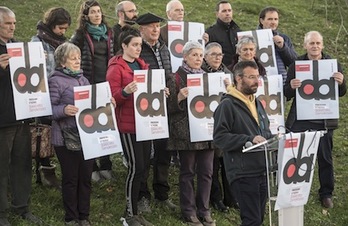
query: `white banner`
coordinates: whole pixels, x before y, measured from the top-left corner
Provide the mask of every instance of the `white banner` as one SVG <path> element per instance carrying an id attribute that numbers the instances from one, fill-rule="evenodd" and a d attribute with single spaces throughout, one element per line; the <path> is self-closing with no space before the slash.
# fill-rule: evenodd
<path id="1" fill-rule="evenodd" d="M 273 34 L 271 30 L 272 29 L 262 29 L 258 30 L 248 31 L 238 32 L 237 34 L 239 39 L 243 36 L 252 36 L 255 40 L 257 44 L 257 47 L 256 56 L 260 61 L 266 70 L 266 74 L 269 75 L 274 75 L 278 74 L 278 70 L 276 60 L 275 49 L 273 39 Z"/>
<path id="2" fill-rule="evenodd" d="M 300 79 L 302 83 L 301 87 L 296 89 L 296 95 L 297 119 L 300 120 L 332 119 L 339 119 L 339 107 L 338 84 L 332 77 L 333 73 L 337 71 L 337 59 L 325 59 L 327 60 L 311 61 L 307 60 L 303 61 L 295 61 L 295 66 L 296 78 Z"/>
<path id="3" fill-rule="evenodd" d="M 275 210 L 304 205 L 307 203 L 311 188 L 314 170 L 321 132 L 315 132 L 291 133 L 285 135 L 285 138 L 279 141 L 278 158 L 278 162 L 279 182 L 277 199 L 275 205 Z"/>
<path id="4" fill-rule="evenodd" d="M 11 57 L 9 62 L 14 100 L 15 111 L 17 120 L 43 116 L 52 115 L 52 110 L 49 93 L 46 69 L 46 62 L 43 47 L 41 42 L 31 42 L 25 43 L 20 42 L 16 43 L 6 43 L 8 53 Z"/>
<path id="5" fill-rule="evenodd" d="M 138 90 L 134 94 L 134 102 L 136 130 L 136 140 L 138 141 L 151 140 L 165 138 L 169 138 L 168 120 L 167 109 L 167 105 L 164 88 L 166 87 L 165 78 L 165 73 L 163 69 L 155 69 L 151 70 L 134 70 L 134 80 L 137 81 L 137 86 Z"/>
<path id="6" fill-rule="evenodd" d="M 213 125 L 214 123 L 213 114 L 219 103 L 222 95 L 226 91 L 224 83 L 224 78 L 230 78 L 230 74 L 218 73 L 206 73 L 202 74 L 187 74 L 187 86 L 189 90 L 189 94 L 187 98 L 188 108 L 189 123 L 190 133 L 190 138 L 191 142 L 208 141 L 213 139 Z"/>
<path id="7" fill-rule="evenodd" d="M 284 128 L 284 106 L 283 83 L 281 75 L 271 75 L 264 78 L 264 79 L 260 77 L 259 82 L 259 86 L 256 95 L 261 102 L 267 114 L 270 121 L 270 129 L 272 134 L 285 133 Z"/>
<path id="8" fill-rule="evenodd" d="M 98 83 L 98 84 L 74 87 L 74 94 L 75 106 L 79 108 L 79 110 L 75 117 L 81 140 L 85 160 L 116 153 L 122 152 L 122 147 L 114 111 L 114 106 L 110 101 L 112 97 L 110 87 L 108 82 Z"/>
<path id="9" fill-rule="evenodd" d="M 171 59 L 172 71 L 175 72 L 177 71 L 178 67 L 182 65 L 182 50 L 184 45 L 189 41 L 197 41 L 201 43 L 204 48 L 205 44 L 202 38 L 205 31 L 204 24 L 200 23 L 192 22 L 186 22 L 168 21 L 168 48 L 171 54 Z"/>

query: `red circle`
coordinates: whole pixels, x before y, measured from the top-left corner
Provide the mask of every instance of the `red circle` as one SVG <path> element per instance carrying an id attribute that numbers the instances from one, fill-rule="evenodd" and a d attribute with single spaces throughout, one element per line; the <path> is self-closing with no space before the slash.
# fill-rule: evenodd
<path id="1" fill-rule="evenodd" d="M 87 115 L 84 116 L 83 121 L 85 126 L 90 128 L 91 127 L 92 127 L 94 123 L 94 119 L 93 119 L 92 115 L 87 114 Z"/>
<path id="2" fill-rule="evenodd" d="M 149 104 L 147 99 L 143 98 L 142 100 L 141 98 L 140 105 L 141 110 L 145 111 L 146 110 L 148 109 Z"/>
<path id="3" fill-rule="evenodd" d="M 308 84 L 304 86 L 303 90 L 306 95 L 308 95 L 312 94 L 314 90 L 314 86 L 310 84 Z"/>
<path id="4" fill-rule="evenodd" d="M 181 44 L 177 44 L 174 48 L 177 54 L 178 53 L 182 53 L 183 45 Z"/>
<path id="5" fill-rule="evenodd" d="M 290 178 L 294 175 L 296 168 L 297 167 L 293 164 L 289 165 L 289 166 L 287 170 L 287 174 L 288 178 Z"/>
<path id="6" fill-rule="evenodd" d="M 196 112 L 200 113 L 204 111 L 205 105 L 203 101 L 197 101 L 195 105 L 195 108 Z"/>
<path id="7" fill-rule="evenodd" d="M 27 78 L 25 74 L 21 73 L 20 73 L 18 77 L 18 81 L 17 79 L 18 84 L 22 87 L 25 86 L 26 82 L 27 82 Z"/>
<path id="8" fill-rule="evenodd" d="M 266 109 L 266 101 L 264 100 L 262 100 L 261 103 L 264 109 Z"/>

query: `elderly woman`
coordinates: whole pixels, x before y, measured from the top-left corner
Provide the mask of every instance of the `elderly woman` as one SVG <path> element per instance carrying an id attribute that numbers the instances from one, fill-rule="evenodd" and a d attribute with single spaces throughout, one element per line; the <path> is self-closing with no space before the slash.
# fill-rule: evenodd
<path id="1" fill-rule="evenodd" d="M 211 218 L 211 214 L 209 208 L 209 200 L 212 176 L 214 151 L 210 148 L 210 142 L 190 142 L 190 134 L 188 118 L 187 98 L 189 91 L 187 87 L 187 74 L 205 73 L 201 68 L 203 60 L 203 48 L 201 44 L 193 41 L 188 41 L 183 48 L 183 62 L 168 84 L 170 91 L 168 110 L 170 122 L 170 129 L 171 133 L 168 142 L 168 150 L 178 150 L 180 162 L 180 174 L 179 178 L 180 194 L 180 203 L 181 213 L 184 220 L 188 225 L 198 225 L 215 226 L 215 221 Z M 194 177 L 197 176 L 197 187 L 195 195 Z"/>
<path id="2" fill-rule="evenodd" d="M 83 151 L 72 151 L 67 149 L 62 134 L 62 129 L 69 128 L 77 129 L 76 121 L 74 116 L 78 112 L 78 108 L 74 106 L 74 96 L 73 87 L 78 86 L 89 85 L 88 81 L 83 75 L 80 66 L 81 58 L 80 49 L 74 44 L 66 42 L 58 47 L 55 52 L 55 58 L 57 67 L 48 80 L 53 114 L 52 117 L 52 142 L 55 148 L 58 159 L 60 163 L 62 174 L 62 193 L 65 212 L 65 225 L 90 225 L 89 220 L 91 185 L 91 177 L 93 166 L 93 160 L 84 160 Z"/>
<path id="3" fill-rule="evenodd" d="M 212 183 L 210 197 L 210 201 L 213 207 L 218 210 L 222 212 L 229 212 L 227 207 L 237 207 L 237 204 L 230 190 L 230 187 L 227 180 L 223 160 L 222 151 L 214 148 L 215 153 L 214 155 L 213 168 Z M 232 74 L 232 72 L 222 62 L 223 54 L 221 44 L 214 42 L 208 44 L 205 48 L 203 63 L 201 68 L 207 73 L 222 72 Z M 221 172 L 222 184 L 222 188 L 219 179 L 219 170 Z M 228 79 L 224 81 L 226 86 L 230 84 L 230 82 Z M 222 194 L 224 197 L 224 201 L 222 201 Z"/>
<path id="4" fill-rule="evenodd" d="M 262 76 L 266 76 L 266 71 L 265 69 L 260 62 L 256 57 L 257 44 L 255 40 L 252 36 L 244 36 L 239 39 L 237 44 L 236 45 L 236 53 L 232 59 L 231 63 L 228 67 L 228 69 L 232 71 L 235 65 L 236 64 L 240 61 L 244 61 L 248 60 L 251 61 L 255 61 L 258 66 L 259 70 L 259 74 Z"/>

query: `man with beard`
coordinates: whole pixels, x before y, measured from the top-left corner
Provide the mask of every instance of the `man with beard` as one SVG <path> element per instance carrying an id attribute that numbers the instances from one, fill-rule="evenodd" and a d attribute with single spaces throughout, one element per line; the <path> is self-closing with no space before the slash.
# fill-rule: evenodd
<path id="1" fill-rule="evenodd" d="M 255 94 L 257 90 L 259 73 L 257 64 L 253 61 L 241 61 L 235 65 L 233 73 L 234 77 L 234 84 L 230 86 L 227 93 L 222 99 L 214 114 L 214 132 L 213 136 L 214 144 L 224 152 L 224 163 L 228 181 L 231 187 L 231 190 L 236 198 L 240 208 L 241 225 L 261 225 L 263 221 L 267 196 L 266 164 L 264 152 L 260 151 L 243 153 L 243 147 L 248 143 L 258 144 L 272 137 L 269 127 L 269 121 L 264 109 L 260 101 L 256 99 Z"/>
<path id="2" fill-rule="evenodd" d="M 114 37 L 114 52 L 117 56 L 119 49 L 120 51 L 121 47 L 118 39 L 123 27 L 126 25 L 134 25 L 137 18 L 138 13 L 137 9 L 135 5 L 132 1 L 121 1 L 121 2 L 117 4 L 116 9 L 115 7 L 117 17 L 119 18 L 119 22 L 113 27 Z"/>

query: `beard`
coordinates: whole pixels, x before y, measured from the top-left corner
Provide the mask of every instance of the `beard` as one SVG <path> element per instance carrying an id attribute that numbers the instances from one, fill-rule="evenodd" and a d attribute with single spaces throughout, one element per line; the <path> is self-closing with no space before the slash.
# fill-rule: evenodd
<path id="1" fill-rule="evenodd" d="M 137 22 L 135 22 L 137 18 L 137 16 L 135 16 L 132 18 L 128 17 L 125 13 L 124 16 L 124 20 L 126 24 L 131 25 L 133 25 Z"/>
<path id="2" fill-rule="evenodd" d="M 241 91 L 243 94 L 250 95 L 255 94 L 257 91 L 258 86 L 258 82 L 252 85 L 250 85 L 246 84 L 243 80 L 242 82 Z"/>

